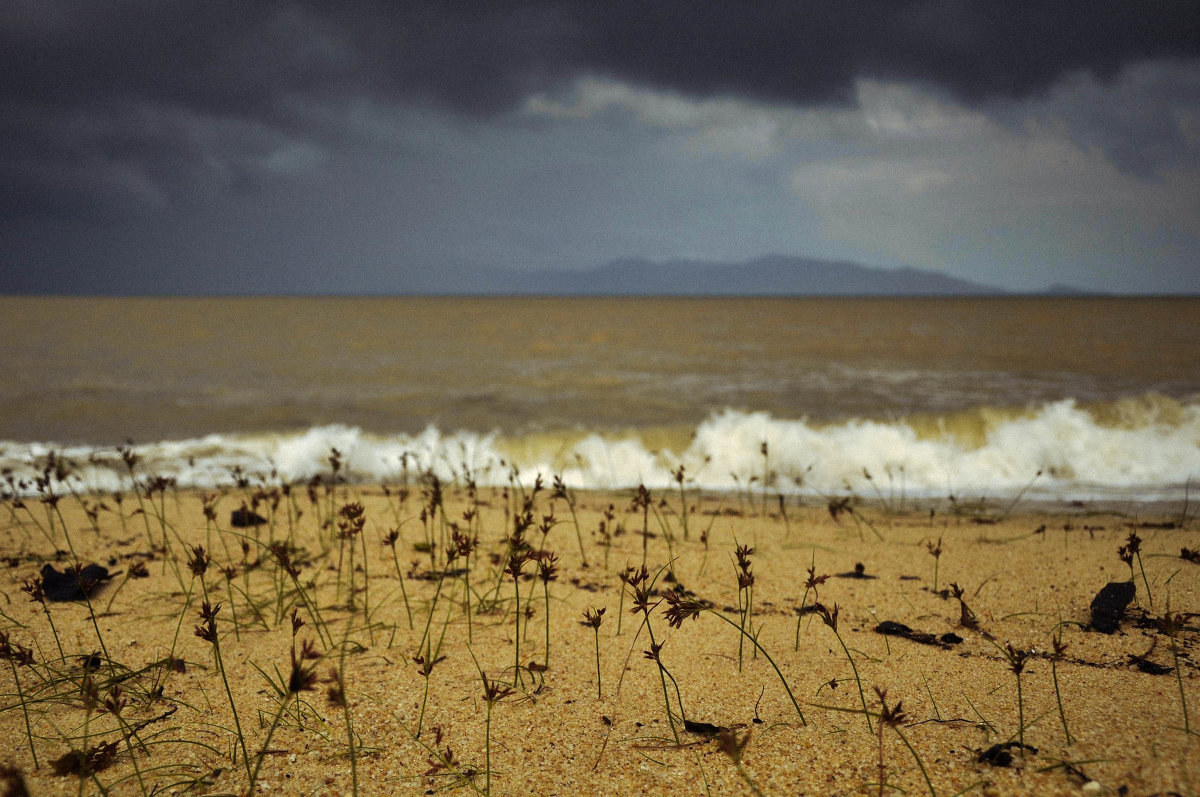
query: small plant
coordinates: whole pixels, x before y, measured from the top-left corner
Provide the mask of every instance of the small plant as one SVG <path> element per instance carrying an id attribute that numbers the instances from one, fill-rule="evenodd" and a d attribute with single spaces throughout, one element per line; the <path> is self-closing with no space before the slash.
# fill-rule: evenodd
<path id="1" fill-rule="evenodd" d="M 411 610 L 404 579 L 404 575 L 398 561 L 398 556 L 396 550 L 396 544 L 400 535 L 400 531 L 398 527 L 392 529 L 384 536 L 382 544 L 389 547 L 394 565 L 397 580 L 400 586 L 406 614 L 410 630 L 414 629 Z"/>
<path id="2" fill-rule="evenodd" d="M 680 519 L 685 542 L 689 539 L 688 518 L 688 508 L 686 496 L 686 486 L 685 467 L 681 463 L 678 468 L 672 472 L 672 476 L 678 486 L 680 498 Z"/>
<path id="3" fill-rule="evenodd" d="M 589 566 L 582 538 L 582 534 L 576 512 L 576 503 L 574 495 L 566 486 L 561 475 L 555 475 L 553 483 L 553 498 L 560 498 L 566 502 L 570 512 L 577 537 L 581 560 L 581 566 L 585 569 Z"/>
<path id="4" fill-rule="evenodd" d="M 520 643 L 521 639 L 520 624 L 521 615 L 520 606 L 520 579 L 525 562 L 530 558 L 530 552 L 524 548 L 515 548 L 511 551 L 505 570 L 513 579 L 515 608 L 514 613 L 514 670 L 513 687 L 523 683 L 521 675 L 520 652 Z"/>
<path id="5" fill-rule="evenodd" d="M 1176 638 L 1179 632 L 1184 626 L 1184 618 L 1182 614 L 1172 614 L 1168 611 L 1162 617 L 1157 620 L 1157 625 L 1160 631 L 1168 636 L 1170 641 L 1179 692 L 1184 725 L 1183 726 L 1185 734 L 1191 734 L 1189 714 L 1182 678 L 1178 649 Z"/>
<path id="6" fill-rule="evenodd" d="M 337 522 L 339 546 L 338 567 L 338 585 L 340 589 L 341 579 L 342 553 L 346 543 L 349 542 L 349 590 L 347 607 L 352 614 L 356 608 L 355 598 L 356 586 L 354 555 L 355 551 L 355 543 L 364 528 L 366 519 L 362 503 L 352 502 L 343 505 L 338 512 Z"/>
<path id="7" fill-rule="evenodd" d="M 39 603 L 46 617 L 56 643 L 60 660 L 65 658 L 60 639 L 46 600 L 44 589 L 43 579 L 40 575 L 32 577 L 26 581 L 22 587 L 22 591 L 29 595 L 31 601 Z"/>
<path id="8" fill-rule="evenodd" d="M 866 702 L 865 695 L 856 665 L 852 656 L 840 634 L 838 627 L 839 606 L 835 604 L 832 611 L 822 604 L 816 603 L 815 610 L 829 628 L 833 631 L 841 646 L 852 668 L 859 692 L 865 718 L 870 732 L 874 732 Z"/>
<path id="9" fill-rule="evenodd" d="M 810 565 L 807 570 L 808 576 L 805 583 L 805 592 L 802 598 L 801 604 L 797 612 L 797 622 L 795 634 L 795 651 L 799 651 L 799 646 L 801 625 L 809 592 L 813 592 L 814 605 L 819 602 L 818 588 L 829 579 L 828 573 L 820 576 L 815 576 L 815 550 Z"/>
<path id="10" fill-rule="evenodd" d="M 31 666 L 34 662 L 32 649 L 10 641 L 8 633 L 0 630 L 0 658 L 6 659 L 9 663 L 18 693 L 18 699 L 22 709 L 27 740 L 35 768 L 39 766 L 29 715 L 29 708 L 18 673 L 17 666 Z"/>
<path id="11" fill-rule="evenodd" d="M 754 794 L 760 797 L 763 793 L 750 777 L 741 763 L 744 751 L 750 740 L 750 734 L 749 730 L 739 738 L 734 732 L 728 729 L 722 729 L 718 737 L 718 741 L 720 748 L 729 758 L 734 765 L 739 775 L 743 779 Z"/>
<path id="12" fill-rule="evenodd" d="M 776 663 L 765 648 L 760 644 L 756 636 L 752 636 L 742 627 L 721 613 L 678 590 L 670 590 L 664 594 L 663 598 L 669 606 L 664 613 L 670 625 L 678 629 L 687 618 L 697 619 L 701 613 L 706 612 L 735 628 L 744 637 L 749 640 L 768 662 L 772 666 L 795 708 L 802 724 L 807 725 L 804 715 L 787 681 Z"/>
<path id="13" fill-rule="evenodd" d="M 1015 675 L 1017 686 L 1018 725 L 1018 741 L 1021 749 L 1025 750 L 1024 735 L 1025 724 L 1024 719 L 1022 681 L 1021 676 L 1025 667 L 1025 663 L 1029 656 L 1029 651 L 1017 648 L 1010 643 L 1006 643 L 1002 651 L 1010 669 Z"/>
<path id="14" fill-rule="evenodd" d="M 241 748 L 244 767 L 248 778 L 252 778 L 248 753 L 235 701 L 232 694 L 221 654 L 216 619 L 221 604 L 211 605 L 206 596 L 199 611 L 201 623 L 195 627 L 195 635 L 212 646 L 215 667 L 220 674 L 234 719 L 238 744 Z"/>
<path id="15" fill-rule="evenodd" d="M 271 740 L 290 702 L 294 699 L 299 700 L 299 692 L 313 690 L 316 680 L 315 667 L 306 663 L 320 657 L 310 641 L 305 641 L 298 652 L 296 645 L 298 631 L 305 625 L 297 610 L 293 609 L 291 620 L 292 626 L 292 635 L 289 676 L 286 682 L 277 685 L 272 680 L 271 685 L 275 688 L 279 705 L 267 733 L 260 752 L 256 757 L 254 767 L 251 773 L 247 794 L 253 795 L 261 767 L 270 747 Z"/>
<path id="16" fill-rule="evenodd" d="M 1057 676 L 1057 663 L 1063 659 L 1063 655 L 1068 645 L 1062 641 L 1061 630 L 1057 630 L 1052 640 L 1053 651 L 1050 656 L 1053 683 L 1055 691 L 1057 706 L 1064 733 L 1066 744 L 1070 746 L 1075 740 L 1070 733 L 1063 705 L 1061 693 Z"/>
<path id="17" fill-rule="evenodd" d="M 886 702 L 887 690 L 875 686 L 874 690 L 880 702 L 881 707 L 879 717 L 878 735 L 879 739 L 879 773 L 878 794 L 882 797 L 886 783 L 883 752 L 883 733 L 885 727 L 891 728 L 909 750 L 924 778 L 931 797 L 936 797 L 936 792 L 921 758 L 900 729 L 901 725 L 908 719 L 902 708 L 902 701 L 898 701 L 894 707 L 889 707 Z"/>
<path id="18" fill-rule="evenodd" d="M 601 675 L 599 641 L 599 631 L 606 608 L 590 608 L 584 611 L 584 624 L 589 626 L 594 630 L 596 662 L 597 684 L 597 691 L 598 699 L 602 699 Z"/>
<path id="19" fill-rule="evenodd" d="M 933 592 L 938 594 L 939 590 L 939 569 L 940 557 L 943 552 L 942 538 L 940 535 L 936 543 L 929 541 L 926 542 L 926 546 L 929 553 L 934 559 Z"/>
<path id="20" fill-rule="evenodd" d="M 483 684 L 483 695 L 487 709 L 485 723 L 485 794 L 491 795 L 491 778 L 492 774 L 491 759 L 491 738 L 490 733 L 492 712 L 494 705 L 514 693 L 512 688 L 501 685 L 495 681 L 489 681 L 481 669 L 480 673 Z"/>
<path id="21" fill-rule="evenodd" d="M 755 577 L 751 570 L 751 556 L 754 552 L 753 547 L 737 545 L 735 549 L 735 570 L 738 586 L 738 609 L 740 620 L 740 631 L 738 653 L 738 667 L 740 673 L 743 662 L 743 648 L 745 637 L 754 635 L 751 616 L 753 601 L 753 589 L 755 582 Z"/>
<path id="22" fill-rule="evenodd" d="M 1130 580 L 1134 581 L 1133 560 L 1136 559 L 1146 591 L 1148 603 L 1153 610 L 1153 598 L 1145 572 L 1140 552 L 1142 540 L 1135 531 L 1131 531 L 1124 545 L 1118 549 L 1118 554 L 1122 561 L 1126 563 L 1130 570 Z"/>
<path id="23" fill-rule="evenodd" d="M 545 609 L 545 658 L 543 663 L 545 667 L 549 668 L 550 638 L 550 606 L 549 583 L 557 579 L 558 567 L 556 554 L 543 550 L 536 555 L 537 567 L 537 575 L 543 586 Z"/>
<path id="24" fill-rule="evenodd" d="M 769 468 L 769 448 L 768 443 L 765 439 L 761 444 L 760 451 L 763 461 L 763 468 L 761 482 L 761 516 L 766 517 L 768 513 L 767 504 L 768 489 L 773 483 L 775 479 L 775 474 Z"/>
<path id="25" fill-rule="evenodd" d="M 644 658 L 655 662 L 660 677 L 665 709 L 675 742 L 679 744 L 679 736 L 665 680 L 670 677 L 661 659 L 660 653 L 663 644 L 656 639 L 650 619 L 651 610 L 659 603 L 650 601 L 657 575 L 652 579 L 645 567 L 641 567 L 625 580 L 626 588 L 631 591 L 632 604 L 631 613 L 642 613 L 644 624 L 650 637 L 650 649 L 644 652 Z M 686 720 L 681 701 L 679 701 L 679 718 Z M 678 700 L 678 684 L 675 685 Z"/>

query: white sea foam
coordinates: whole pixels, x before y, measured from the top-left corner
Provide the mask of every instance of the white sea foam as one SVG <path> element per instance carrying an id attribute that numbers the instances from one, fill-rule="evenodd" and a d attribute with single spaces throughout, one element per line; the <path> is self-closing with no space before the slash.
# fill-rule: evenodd
<path id="1" fill-rule="evenodd" d="M 823 426 L 796 419 L 780 419 L 761 412 L 723 411 L 702 422 L 679 450 L 650 450 L 638 434 L 577 433 L 518 437 L 429 428 L 417 435 L 378 435 L 338 424 L 279 434 L 227 434 L 138 446 L 139 472 L 174 478 L 180 486 L 209 489 L 230 484 L 235 467 L 255 479 L 301 482 L 328 472 L 331 449 L 339 450 L 348 477 L 361 482 L 391 482 L 431 469 L 449 481 L 469 470 L 479 484 L 503 484 L 515 467 L 524 482 L 558 473 L 573 487 L 624 488 L 643 483 L 655 489 L 674 485 L 673 471 L 682 463 L 690 483 L 703 489 L 760 490 L 765 465 L 772 490 L 832 494 L 849 490 L 864 496 L 1012 496 L 1033 483 L 1031 494 L 1056 499 L 1120 496 L 1153 500 L 1182 497 L 1183 485 L 1200 475 L 1200 404 L 1157 398 L 1132 414 L 1126 407 L 1100 414 L 1067 400 L 997 416 L 976 412 L 978 429 L 971 439 L 945 431 L 935 433 L 908 421 L 857 420 Z M 103 491 L 128 489 L 128 473 L 114 449 L 76 447 L 57 450 L 74 463 L 73 488 Z M 9 469 L 18 493 L 33 493 L 33 481 L 53 445 L 0 443 L 0 465 Z"/>

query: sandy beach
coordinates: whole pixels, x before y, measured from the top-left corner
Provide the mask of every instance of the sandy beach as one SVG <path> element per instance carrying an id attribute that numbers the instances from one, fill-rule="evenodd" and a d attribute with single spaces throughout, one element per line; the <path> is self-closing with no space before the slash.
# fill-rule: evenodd
<path id="1" fill-rule="evenodd" d="M 413 484 L 404 487 L 231 487 L 218 493 L 151 492 L 8 501 L 4 511 L 2 735 L 9 794 L 41 794 L 246 793 L 371 794 L 489 791 L 496 794 L 876 794 L 901 790 L 910 794 L 1195 794 L 1200 787 L 1197 641 L 1200 637 L 1200 531 L 1181 507 L 973 505 L 945 500 L 837 501 L 762 496 L 657 490 L 640 503 L 633 494 Z M 1135 594 L 1111 634 L 1092 629 L 1092 600 L 1106 584 L 1132 579 Z M 54 574 L 78 562 L 108 569 L 86 600 L 53 601 Z M 30 600 L 42 571 L 44 601 Z M 597 629 L 584 616 L 603 609 Z"/>

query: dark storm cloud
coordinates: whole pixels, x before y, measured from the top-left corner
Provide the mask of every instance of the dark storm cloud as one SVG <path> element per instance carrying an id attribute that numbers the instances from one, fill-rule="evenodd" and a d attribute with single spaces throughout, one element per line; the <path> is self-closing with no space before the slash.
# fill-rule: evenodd
<path id="1" fill-rule="evenodd" d="M 59 224 L 102 222 L 131 231 L 112 246 L 134 248 L 147 210 L 166 209 L 189 222 L 223 198 L 287 199 L 329 215 L 331 225 L 370 175 L 387 168 L 421 174 L 423 183 L 442 178 L 465 198 L 437 218 L 461 223 L 444 237 L 456 241 L 461 229 L 485 227 L 490 209 L 476 207 L 480 176 L 504 172 L 503 157 L 530 167 L 513 148 L 496 154 L 497 130 L 513 121 L 531 96 L 568 101 L 585 77 L 697 99 L 728 98 L 787 108 L 843 109 L 855 105 L 863 79 L 905 84 L 977 109 L 1017 130 L 1031 118 L 1067 127 L 1073 140 L 1098 147 L 1122 168 L 1142 176 L 1154 175 L 1195 151 L 1176 112 L 1179 101 L 1195 107 L 1200 46 L 1200 4 L 1193 2 L 767 2 L 678 0 L 454 3 L 377 0 L 212 0 L 206 3 L 135 0 L 5 0 L 0 9 L 0 222 L 30 230 L 28 252 L 45 251 Z M 479 139 L 427 146 L 443 121 L 459 131 L 484 130 Z M 471 147 L 478 173 L 439 176 L 460 164 L 451 146 Z M 235 226 L 224 218 L 197 236 L 197 253 Z M 262 224 L 290 241 L 286 214 L 264 212 Z M 494 191 L 536 190 L 524 172 Z M 169 255 L 179 246 L 164 236 L 155 246 Z M 369 241 L 373 231 L 355 229 L 346 240 Z M 256 243 L 251 229 L 241 247 L 251 253 Z M 613 139 L 610 146 L 623 154 L 629 141 Z M 431 235 L 426 222 L 411 238 Z M 73 259 L 65 242 L 60 261 Z M 120 248 L 112 262 L 131 258 Z"/>
<path id="2" fill-rule="evenodd" d="M 1200 50 L 1200 12 L 1194 2 L 984 2 L 766 3 L 651 0 L 637 3 L 577 2 L 457 4 L 408 2 L 211 2 L 202 4 L 68 3 L 25 0 L 0 13 L 4 97 L 22 102 L 80 102 L 124 96 L 226 112 L 261 113 L 285 94 L 348 90 L 431 99 L 472 112 L 499 111 L 529 91 L 587 72 L 699 95 L 724 93 L 797 104 L 846 99 L 856 78 L 866 76 L 928 81 L 964 99 L 1023 95 L 1044 88 L 1066 73 L 1087 69 L 1107 78 L 1127 63 L 1141 59 L 1195 56 Z"/>
<path id="3" fill-rule="evenodd" d="M 532 91 L 551 91 L 582 75 L 607 77 L 695 96 L 728 95 L 793 105 L 849 102 L 856 78 L 872 77 L 924 82 L 969 102 L 1023 96 L 1046 89 L 1065 74 L 1083 70 L 1105 77 L 1140 59 L 1195 56 L 1200 49 L 1199 6 L 1191 2 L 878 3 L 594 2 L 453 4 L 410 2 L 310 2 L 106 3 L 15 0 L 0 10 L 0 145 L 4 152 L 0 173 L 10 187 L 5 209 L 53 192 L 56 183 L 82 180 L 114 199 L 169 197 L 181 184 L 243 186 L 271 177 L 258 158 L 291 135 L 316 145 L 340 132 L 315 130 L 304 112 L 308 104 L 358 97 L 385 102 L 426 103 L 474 116 L 504 112 Z"/>
<path id="4" fill-rule="evenodd" d="M 1110 77 L 1123 65 L 1141 59 L 1194 55 L 1200 47 L 1195 3 L 896 3 L 595 2 L 454 4 L 409 2 L 307 2 L 109 3 L 14 0 L 0 10 L 0 176 L 6 187 L 2 212 L 84 214 L 100 201 L 106 214 L 124 205 L 155 205 L 180 195 L 249 187 L 279 177 L 269 166 L 272 151 L 337 143 L 343 131 L 316 126 L 305 112 L 312 104 L 359 98 L 381 102 L 427 103 L 470 116 L 502 113 L 533 91 L 551 91 L 582 75 L 601 76 L 697 96 L 732 95 L 791 105 L 845 103 L 860 76 L 923 81 L 969 101 L 1022 96 L 1045 89 L 1065 74 L 1083 70 Z M 1126 145 L 1127 134 L 1096 134 L 1114 149 Z"/>

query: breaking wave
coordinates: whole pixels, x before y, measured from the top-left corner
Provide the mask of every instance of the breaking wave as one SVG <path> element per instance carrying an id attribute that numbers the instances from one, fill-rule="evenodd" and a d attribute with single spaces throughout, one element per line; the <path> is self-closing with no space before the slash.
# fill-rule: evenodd
<path id="1" fill-rule="evenodd" d="M 349 426 L 327 425 L 289 433 L 222 434 L 136 446 L 139 472 L 174 478 L 179 486 L 208 489 L 231 484 L 235 468 L 255 480 L 302 482 L 329 472 L 330 449 L 338 449 L 348 478 L 362 483 L 397 483 L 432 468 L 444 480 L 461 479 L 467 472 L 480 484 L 502 484 L 514 475 L 525 483 L 558 473 L 573 488 L 671 487 L 680 464 L 691 485 L 710 490 L 760 489 L 765 478 L 773 491 L 825 494 L 852 492 L 867 497 L 1006 496 L 1028 489 L 1031 496 L 1060 500 L 1111 497 L 1150 500 L 1180 498 L 1189 480 L 1200 475 L 1200 402 L 1149 395 L 1093 406 L 1066 399 L 1026 409 L 981 408 L 951 415 L 897 419 L 860 419 L 825 425 L 730 409 L 712 415 L 693 429 L 661 429 L 608 432 L 581 430 L 516 436 L 429 428 L 418 434 L 380 435 Z M 115 448 L 72 447 L 10 442 L 0 444 L 0 461 L 12 492 L 33 493 L 33 481 L 53 449 L 72 463 L 72 487 L 85 491 L 127 490 L 128 474 Z"/>

